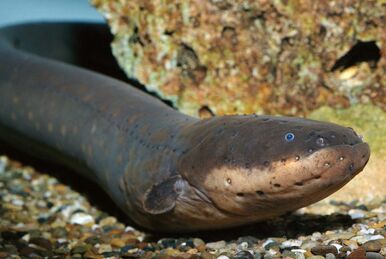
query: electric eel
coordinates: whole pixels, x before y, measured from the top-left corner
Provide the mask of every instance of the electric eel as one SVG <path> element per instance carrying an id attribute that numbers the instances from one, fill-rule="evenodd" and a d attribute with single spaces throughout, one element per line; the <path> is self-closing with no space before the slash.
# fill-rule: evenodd
<path id="1" fill-rule="evenodd" d="M 220 116 L 202 120 L 182 114 L 157 99 L 125 82 L 103 74 L 103 70 L 109 71 L 111 67 L 106 65 L 104 58 L 108 55 L 96 46 L 104 42 L 103 37 L 111 37 L 105 25 L 76 23 L 31 23 L 0 28 L 0 139 L 21 150 L 68 167 L 101 186 L 120 208 L 137 224 L 153 231 L 180 232 L 226 228 L 269 219 L 297 209 L 320 200 L 341 188 L 364 168 L 370 156 L 369 146 L 350 128 L 330 123 L 292 117 L 245 115 Z M 94 40 L 84 45 L 87 37 Z M 94 66 L 98 72 L 92 71 Z"/>

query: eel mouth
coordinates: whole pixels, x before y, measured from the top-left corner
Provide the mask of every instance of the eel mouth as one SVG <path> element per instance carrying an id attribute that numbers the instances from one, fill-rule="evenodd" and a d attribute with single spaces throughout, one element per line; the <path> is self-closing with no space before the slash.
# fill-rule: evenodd
<path id="1" fill-rule="evenodd" d="M 222 168 L 214 172 L 208 182 L 214 183 L 219 178 L 226 179 L 232 175 L 232 185 L 224 188 L 220 185 L 225 180 L 219 180 L 220 184 L 216 185 L 208 191 L 203 192 L 215 204 L 213 205 L 221 210 L 241 217 L 254 218 L 266 218 L 283 214 L 311 204 L 324 198 L 335 192 L 343 186 L 362 170 L 368 162 L 370 155 L 370 149 L 368 143 L 359 143 L 351 145 L 340 145 L 325 147 L 299 159 L 295 159 L 284 164 L 279 161 L 272 164 L 271 170 L 265 171 L 246 172 L 241 169 L 236 170 L 227 168 Z"/>

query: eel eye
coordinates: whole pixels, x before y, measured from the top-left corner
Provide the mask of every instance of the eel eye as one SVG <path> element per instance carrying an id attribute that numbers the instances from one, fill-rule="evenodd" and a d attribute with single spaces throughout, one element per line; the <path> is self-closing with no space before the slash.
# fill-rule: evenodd
<path id="1" fill-rule="evenodd" d="M 284 137 L 287 142 L 290 142 L 294 140 L 295 139 L 295 135 L 292 133 L 286 133 Z"/>

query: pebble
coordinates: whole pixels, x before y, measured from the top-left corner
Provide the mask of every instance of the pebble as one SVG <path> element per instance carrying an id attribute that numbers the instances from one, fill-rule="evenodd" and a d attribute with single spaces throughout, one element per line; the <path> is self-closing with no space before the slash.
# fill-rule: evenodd
<path id="1" fill-rule="evenodd" d="M 226 242 L 222 240 L 220 241 L 208 243 L 206 245 L 207 248 L 211 249 L 218 250 L 225 247 L 226 246 Z"/>
<path id="2" fill-rule="evenodd" d="M 79 212 L 80 213 L 76 213 L 71 216 L 70 221 L 71 224 L 87 225 L 91 225 L 94 224 L 94 218 L 90 215 L 85 213 Z"/>
<path id="3" fill-rule="evenodd" d="M 241 251 L 237 253 L 233 256 L 233 259 L 254 259 L 254 255 L 248 251 Z"/>
<path id="4" fill-rule="evenodd" d="M 317 255 L 323 255 L 323 256 L 327 254 L 327 253 L 331 253 L 335 255 L 338 254 L 338 251 L 336 247 L 332 245 L 320 245 L 313 247 L 311 250 L 312 254 Z"/>
<path id="5" fill-rule="evenodd" d="M 366 259 L 366 253 L 364 248 L 363 247 L 359 247 L 359 248 L 355 250 L 351 253 L 349 254 L 348 259 Z"/>
<path id="6" fill-rule="evenodd" d="M 381 242 L 380 242 L 377 240 L 371 240 L 373 241 L 369 241 L 363 244 L 363 248 L 367 251 L 365 252 L 379 252 L 381 250 L 382 246 Z"/>
<path id="7" fill-rule="evenodd" d="M 366 258 L 369 259 L 384 259 L 385 257 L 378 253 L 374 252 L 366 252 Z"/>

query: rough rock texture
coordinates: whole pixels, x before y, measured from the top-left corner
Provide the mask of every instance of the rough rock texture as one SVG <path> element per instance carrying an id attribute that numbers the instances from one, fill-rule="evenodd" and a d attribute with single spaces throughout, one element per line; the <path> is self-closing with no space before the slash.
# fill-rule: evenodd
<path id="1" fill-rule="evenodd" d="M 209 0 L 168 1 L 90 0 L 106 18 L 115 36 L 113 51 L 121 66 L 129 76 L 137 79 L 151 91 L 157 92 L 162 98 L 171 100 L 178 109 L 188 114 L 206 116 L 211 114 L 256 113 L 306 115 L 320 106 L 346 107 L 354 103 L 372 103 L 386 111 L 386 43 L 386 30 L 384 30 L 386 8 L 384 0 L 359 1 L 301 1 Z"/>

